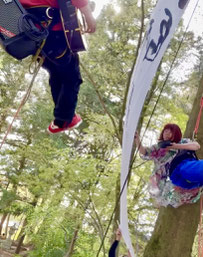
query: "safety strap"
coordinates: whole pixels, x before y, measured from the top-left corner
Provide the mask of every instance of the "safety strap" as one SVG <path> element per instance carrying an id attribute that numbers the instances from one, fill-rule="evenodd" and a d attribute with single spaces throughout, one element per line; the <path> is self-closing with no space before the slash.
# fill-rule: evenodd
<path id="1" fill-rule="evenodd" d="M 35 6 L 28 9 L 27 8 L 27 12 L 35 16 L 41 21 L 42 25 L 44 24 L 44 25 L 48 30 L 49 32 L 53 27 L 53 26 L 60 22 L 60 18 L 59 9 L 48 6 Z M 41 53 L 46 41 L 46 40 L 47 39 L 43 40 L 40 46 L 33 57 L 32 56 L 32 60 L 29 66 L 29 70 L 30 74 L 34 74 L 36 67 L 37 67 L 38 59 L 41 58 Z M 34 64 L 34 68 L 32 71 L 32 67 Z"/>
<path id="2" fill-rule="evenodd" d="M 27 12 L 37 17 L 42 23 L 43 24 L 44 22 L 44 26 L 50 30 L 52 29 L 54 25 L 58 24 L 60 21 L 60 17 L 59 10 L 58 8 L 54 8 L 49 6 L 36 6 L 26 9 Z"/>
<path id="3" fill-rule="evenodd" d="M 43 46 L 44 47 L 46 40 L 47 39 L 43 40 L 40 46 L 33 57 L 32 58 L 31 62 L 29 66 L 29 70 L 30 74 L 34 74 L 37 68 L 37 65 L 39 61 L 42 57 L 40 54 L 42 50 Z M 34 66 L 33 71 L 32 68 L 33 64 Z"/>

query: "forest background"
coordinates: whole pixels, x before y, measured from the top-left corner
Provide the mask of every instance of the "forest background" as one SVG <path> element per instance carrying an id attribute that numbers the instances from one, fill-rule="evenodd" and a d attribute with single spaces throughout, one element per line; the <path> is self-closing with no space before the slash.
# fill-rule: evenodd
<path id="1" fill-rule="evenodd" d="M 97 33 L 88 37 L 88 51 L 80 54 L 82 75 L 84 81 L 81 87 L 77 111 L 83 117 L 83 124 L 76 130 L 58 135 L 48 135 L 46 129 L 52 118 L 53 103 L 51 98 L 47 72 L 41 70 L 38 76 L 28 101 L 24 106 L 6 142 L 1 150 L 0 186 L 1 192 L 0 209 L 1 215 L 0 232 L 7 232 L 9 221 L 15 221 L 18 228 L 14 238 L 18 243 L 18 250 L 23 243 L 32 246 L 28 256 L 33 257 L 58 257 L 63 256 L 84 257 L 107 256 L 110 246 L 114 239 L 115 230 L 119 219 L 119 208 L 118 201 L 120 173 L 122 127 L 126 100 L 131 72 L 136 62 L 137 55 L 145 30 L 148 21 L 156 1 L 117 0 L 105 6 L 97 18 Z M 194 100 L 200 87 L 202 87 L 202 36 L 196 37 L 192 31 L 185 32 L 185 27 L 181 22 L 162 60 L 145 102 L 139 124 L 141 134 L 146 130 L 144 144 L 149 145 L 157 140 L 161 127 L 168 122 L 178 123 L 184 132 L 192 109 L 198 102 Z M 128 209 L 130 230 L 133 244 L 137 257 L 143 256 L 147 244 L 152 233 L 159 210 L 154 207 L 147 190 L 147 183 L 153 167 L 153 163 L 143 163 L 137 156 L 132 164 L 131 174 L 128 189 Z M 8 56 L 4 51 L 0 50 L 0 129 L 1 140 L 29 84 L 31 76 L 28 72 L 29 58 L 20 62 Z M 125 245 L 121 244 L 120 255 L 126 253 Z M 195 240 L 192 256 L 196 256 L 197 249 Z M 107 232 L 112 216 L 113 217 L 110 227 Z M 151 114 L 156 104 L 155 113 Z"/>

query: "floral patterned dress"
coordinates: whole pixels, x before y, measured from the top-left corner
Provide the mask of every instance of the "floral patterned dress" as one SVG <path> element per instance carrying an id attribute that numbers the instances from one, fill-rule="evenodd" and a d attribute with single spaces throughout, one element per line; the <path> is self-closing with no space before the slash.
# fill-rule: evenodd
<path id="1" fill-rule="evenodd" d="M 146 154 L 140 157 L 146 160 L 153 160 L 155 165 L 152 174 L 150 178 L 149 186 L 149 190 L 151 197 L 155 200 L 155 204 L 159 206 L 166 206 L 170 205 L 176 208 L 184 204 L 194 203 L 198 201 L 200 197 L 202 188 L 186 189 L 173 185 L 169 177 L 168 171 L 171 162 L 176 155 L 179 150 L 172 149 L 168 151 L 164 148 L 160 148 L 157 144 L 150 147 L 146 148 Z M 190 141 L 189 139 L 182 139 L 180 143 L 186 143 Z"/>

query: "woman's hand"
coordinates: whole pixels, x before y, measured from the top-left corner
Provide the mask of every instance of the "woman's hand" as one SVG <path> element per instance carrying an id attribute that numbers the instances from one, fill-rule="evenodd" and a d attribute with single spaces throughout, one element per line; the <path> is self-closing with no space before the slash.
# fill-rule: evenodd
<path id="1" fill-rule="evenodd" d="M 119 241 L 121 240 L 122 234 L 120 229 L 118 228 L 116 232 L 116 240 Z"/>
<path id="2" fill-rule="evenodd" d="M 176 147 L 179 147 L 177 146 L 182 144 L 172 143 L 171 144 L 171 145 L 166 147 L 166 150 L 177 149 L 179 149 Z"/>
<path id="3" fill-rule="evenodd" d="M 137 147 L 140 145 L 140 138 L 138 132 L 136 131 L 135 133 L 134 140 Z"/>
<path id="4" fill-rule="evenodd" d="M 190 150 L 195 151 L 199 149 L 200 149 L 200 145 L 196 142 L 189 142 L 187 143 L 181 144 L 175 143 L 171 143 L 171 146 L 166 147 L 167 150 L 175 149 L 180 150 Z"/>
<path id="5" fill-rule="evenodd" d="M 136 131 L 134 138 L 135 143 L 138 148 L 139 152 L 143 155 L 147 154 L 146 153 L 146 151 L 145 147 L 142 146 L 138 132 Z"/>

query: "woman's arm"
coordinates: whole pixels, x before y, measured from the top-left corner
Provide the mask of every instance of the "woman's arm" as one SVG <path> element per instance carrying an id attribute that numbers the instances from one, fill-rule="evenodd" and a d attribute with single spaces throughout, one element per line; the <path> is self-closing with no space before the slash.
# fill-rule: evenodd
<path id="1" fill-rule="evenodd" d="M 135 143 L 138 149 L 140 154 L 145 155 L 146 153 L 146 148 L 142 146 L 144 145 L 141 144 L 140 138 L 138 133 L 136 132 L 134 140 L 135 140 Z"/>
<path id="2" fill-rule="evenodd" d="M 186 150 L 190 150 L 195 151 L 199 149 L 200 149 L 200 147 L 199 143 L 195 142 L 190 142 L 181 144 L 176 143 L 172 143 L 172 145 L 166 148 L 169 150 L 171 149 Z"/>
<path id="3" fill-rule="evenodd" d="M 109 251 L 109 255 L 107 256 L 111 257 L 115 257 L 116 255 L 116 250 L 119 243 L 119 241 L 117 240 L 115 240 L 111 247 Z"/>
<path id="4" fill-rule="evenodd" d="M 116 250 L 118 245 L 120 241 L 122 236 L 121 232 L 122 231 L 118 228 L 116 232 L 116 239 L 112 245 L 109 251 L 109 255 L 107 256 L 111 257 L 115 257 L 116 255 Z"/>

